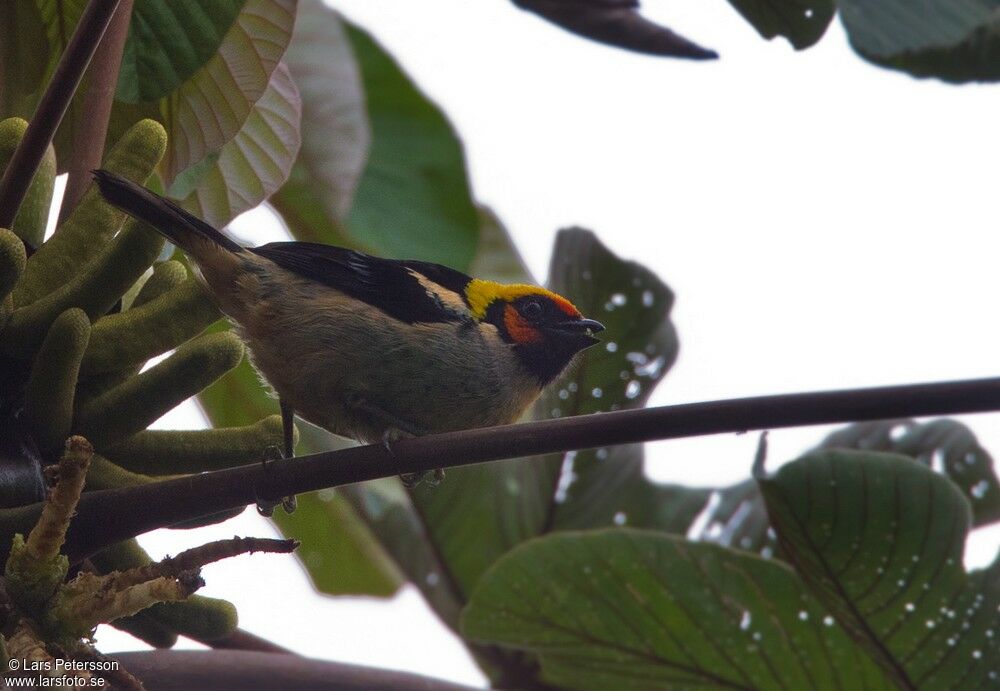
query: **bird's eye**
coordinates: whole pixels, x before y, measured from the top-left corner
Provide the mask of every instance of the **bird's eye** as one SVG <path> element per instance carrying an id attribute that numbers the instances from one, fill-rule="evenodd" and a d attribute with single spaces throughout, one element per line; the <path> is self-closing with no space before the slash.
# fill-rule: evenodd
<path id="1" fill-rule="evenodd" d="M 525 303 L 521 311 L 524 316 L 530 319 L 536 318 L 540 316 L 542 312 L 542 306 L 538 301 L 532 300 Z"/>

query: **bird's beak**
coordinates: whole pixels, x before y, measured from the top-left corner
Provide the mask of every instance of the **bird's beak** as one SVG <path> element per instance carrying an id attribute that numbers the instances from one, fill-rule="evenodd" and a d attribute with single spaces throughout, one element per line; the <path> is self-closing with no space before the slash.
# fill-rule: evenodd
<path id="1" fill-rule="evenodd" d="M 578 342 L 580 349 L 586 348 L 599 342 L 599 340 L 592 335 L 605 329 L 604 325 L 595 320 L 589 319 L 575 319 L 565 321 L 554 325 L 551 329 L 562 335 Z"/>

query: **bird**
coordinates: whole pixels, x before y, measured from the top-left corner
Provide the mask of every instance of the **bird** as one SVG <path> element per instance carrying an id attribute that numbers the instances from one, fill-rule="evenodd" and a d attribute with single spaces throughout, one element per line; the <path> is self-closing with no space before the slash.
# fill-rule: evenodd
<path id="1" fill-rule="evenodd" d="M 209 297 L 230 321 L 247 347 L 252 365 L 278 401 L 283 423 L 283 457 L 293 456 L 293 419 L 295 415 L 338 436 L 364 443 L 391 443 L 399 438 L 514 423 L 583 350 L 599 342 L 595 334 L 605 330 L 601 322 L 586 318 L 567 298 L 537 285 L 500 283 L 473 277 L 447 266 L 423 261 L 381 258 L 346 248 L 313 242 L 287 241 L 246 248 L 168 199 L 114 173 L 99 169 L 92 172 L 101 194 L 111 204 L 147 224 L 186 253 Z M 260 502 L 257 508 L 267 515 L 276 503 Z M 420 481 L 420 475 L 401 477 L 408 486 Z"/>

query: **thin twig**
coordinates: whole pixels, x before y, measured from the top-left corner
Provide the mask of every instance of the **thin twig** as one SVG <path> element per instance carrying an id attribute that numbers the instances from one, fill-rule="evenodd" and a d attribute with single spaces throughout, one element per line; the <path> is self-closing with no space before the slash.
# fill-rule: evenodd
<path id="1" fill-rule="evenodd" d="M 67 538 L 66 553 L 74 563 L 114 543 L 149 531 L 254 502 L 263 497 L 278 497 L 379 478 L 517 457 L 655 440 L 806 425 L 993 411 L 1000 410 L 1000 378 L 746 398 L 613 412 L 399 440 L 390 451 L 380 444 L 232 468 L 155 483 L 86 493 L 82 498 Z M 17 509 L 18 522 L 33 523 L 40 505 Z"/>
<path id="2" fill-rule="evenodd" d="M 82 95 L 82 112 L 86 114 L 79 122 L 74 132 L 73 155 L 66 168 L 68 175 L 59 218 L 60 223 L 75 209 L 81 197 L 92 181 L 91 171 L 101 166 L 106 141 L 107 129 L 115 94 L 124 47 L 129 27 L 134 0 L 121 0 L 91 62 L 87 76 L 86 89 Z"/>
<path id="3" fill-rule="evenodd" d="M 251 554 L 255 552 L 272 553 L 290 553 L 298 547 L 299 542 L 293 539 L 281 539 L 246 537 L 236 537 L 220 540 L 186 550 L 173 557 L 166 557 L 160 561 L 131 569 L 121 573 L 119 579 L 138 583 L 160 577 L 177 577 L 186 572 L 195 572 L 207 564 L 244 554 Z"/>
<path id="4" fill-rule="evenodd" d="M 66 110 L 120 0 L 90 0 L 84 11 L 64 53 L 22 139 L 7 166 L 0 181 L 0 228 L 10 228 L 46 150 L 62 120 Z"/>

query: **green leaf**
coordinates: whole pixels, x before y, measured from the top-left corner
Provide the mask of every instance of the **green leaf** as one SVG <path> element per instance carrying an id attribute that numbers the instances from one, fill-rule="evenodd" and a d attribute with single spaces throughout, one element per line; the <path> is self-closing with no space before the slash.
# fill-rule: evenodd
<path id="1" fill-rule="evenodd" d="M 388 54 L 368 35 L 316 0 L 303 1 L 300 21 L 286 59 L 303 98 L 303 145 L 287 184 L 271 199 L 297 239 L 348 246 L 379 255 L 435 261 L 463 270 L 475 252 L 479 219 L 470 193 L 461 143 L 443 114 L 416 87 Z"/>
<path id="2" fill-rule="evenodd" d="M 578 365 L 549 389 L 537 409 L 537 418 L 570 416 L 641 407 L 678 356 L 679 340 L 669 315 L 675 300 L 672 291 L 652 272 L 634 261 L 622 260 L 607 249 L 591 232 L 577 229 L 559 233 L 550 268 L 549 287 L 571 299 L 584 315 L 600 320 L 606 327 L 601 344 L 584 351 Z M 710 492 L 654 483 L 644 477 L 642 444 L 572 452 L 554 457 L 562 467 L 561 489 L 552 506 L 553 516 L 549 519 L 557 530 L 628 524 L 683 533 L 704 506 Z"/>
<path id="3" fill-rule="evenodd" d="M 462 634 L 475 641 L 530 651 L 540 656 L 544 680 L 565 689 L 628 690 L 709 688 L 716 689 L 893 689 L 877 667 L 862 654 L 839 627 L 831 625 L 823 607 L 813 599 L 788 566 L 712 545 L 695 543 L 658 532 L 616 529 L 581 533 L 563 532 L 527 542 L 503 558 L 484 576 L 462 618 Z"/>
<path id="4" fill-rule="evenodd" d="M 306 567 L 314 586 L 321 592 L 331 594 L 352 594 L 389 597 L 395 594 L 404 580 L 397 567 L 341 493 L 331 488 L 299 496 L 297 509 L 292 515 L 278 513 L 276 520 L 284 535 L 297 537 L 301 543 L 296 555 Z"/>
<path id="5" fill-rule="evenodd" d="M 195 166 L 198 170 L 193 190 L 185 195 L 182 190 L 192 182 L 185 180 L 185 173 L 178 177 L 170 191 L 172 196 L 181 197 L 181 205 L 214 226 L 223 227 L 241 213 L 255 207 L 265 200 L 283 184 L 288 176 L 300 146 L 300 101 L 296 87 L 287 69 L 279 64 L 264 95 L 255 103 L 249 116 L 236 136 L 222 147 L 218 155 L 206 158 L 207 167 Z"/>
<path id="6" fill-rule="evenodd" d="M 155 101 L 167 95 L 189 78 L 215 54 L 246 0 L 214 0 L 208 3 L 174 2 L 167 0 L 137 0 L 134 5 L 120 70 L 116 98 L 126 102 Z"/>
<path id="7" fill-rule="evenodd" d="M 426 538 L 421 520 L 397 479 L 383 479 L 344 488 L 341 490 L 361 517 L 410 582 L 418 588 L 433 609 L 445 624 L 457 630 L 459 616 L 464 600 L 451 572 L 432 542 Z"/>
<path id="8" fill-rule="evenodd" d="M 359 244 L 375 249 L 380 255 L 438 262 L 459 269 L 467 267 L 476 249 L 479 220 L 470 192 L 462 147 L 450 124 L 440 110 L 418 90 L 398 65 L 368 33 L 345 21 L 347 33 L 362 75 L 371 135 L 366 165 L 345 222 L 347 235 Z"/>
<path id="9" fill-rule="evenodd" d="M 961 423 L 947 418 L 921 423 L 910 420 L 890 420 L 855 424 L 831 433 L 820 445 L 820 449 L 856 449 L 868 451 L 887 451 L 906 455 L 948 477 L 962 492 L 972 507 L 975 527 L 982 526 L 1000 520 L 1000 487 L 991 455 L 980 445 L 971 430 Z"/>
<path id="10" fill-rule="evenodd" d="M 159 101 L 160 118 L 169 132 L 170 146 L 162 167 L 166 184 L 170 185 L 180 172 L 197 163 L 209 154 L 217 152 L 240 132 L 258 100 L 263 96 L 290 40 L 295 19 L 296 0 L 247 0 L 214 54 L 186 81 Z"/>
<path id="11" fill-rule="evenodd" d="M 767 40 L 782 35 L 798 50 L 812 46 L 823 36 L 834 15 L 835 7 L 833 0 L 729 0 L 731 5 Z"/>
<path id="12" fill-rule="evenodd" d="M 361 74 L 340 15 L 317 0 L 301 0 L 294 36 L 284 58 L 302 94 L 303 144 L 291 178 L 272 201 L 282 214 L 297 239 L 345 244 L 338 228 L 349 213 L 359 181 L 366 164 L 371 138 Z"/>
<path id="13" fill-rule="evenodd" d="M 813 453 L 781 468 L 776 475 L 759 481 L 779 541 L 802 578 L 848 632 L 902 689 L 980 689 L 1000 687 L 995 667 L 1000 656 L 1000 567 L 966 574 L 961 562 L 970 523 L 969 503 L 951 482 L 905 456 L 870 452 L 832 451 Z"/>
<path id="14" fill-rule="evenodd" d="M 928 0 L 918 3 L 907 0 L 882 0 L 875 2 L 864 0 L 839 0 L 840 16 L 852 45 L 859 54 L 872 62 L 923 77 L 931 76 L 952 82 L 979 81 L 995 81 L 1000 78 L 1000 37 L 997 11 L 1000 6 L 999 0 Z"/>

